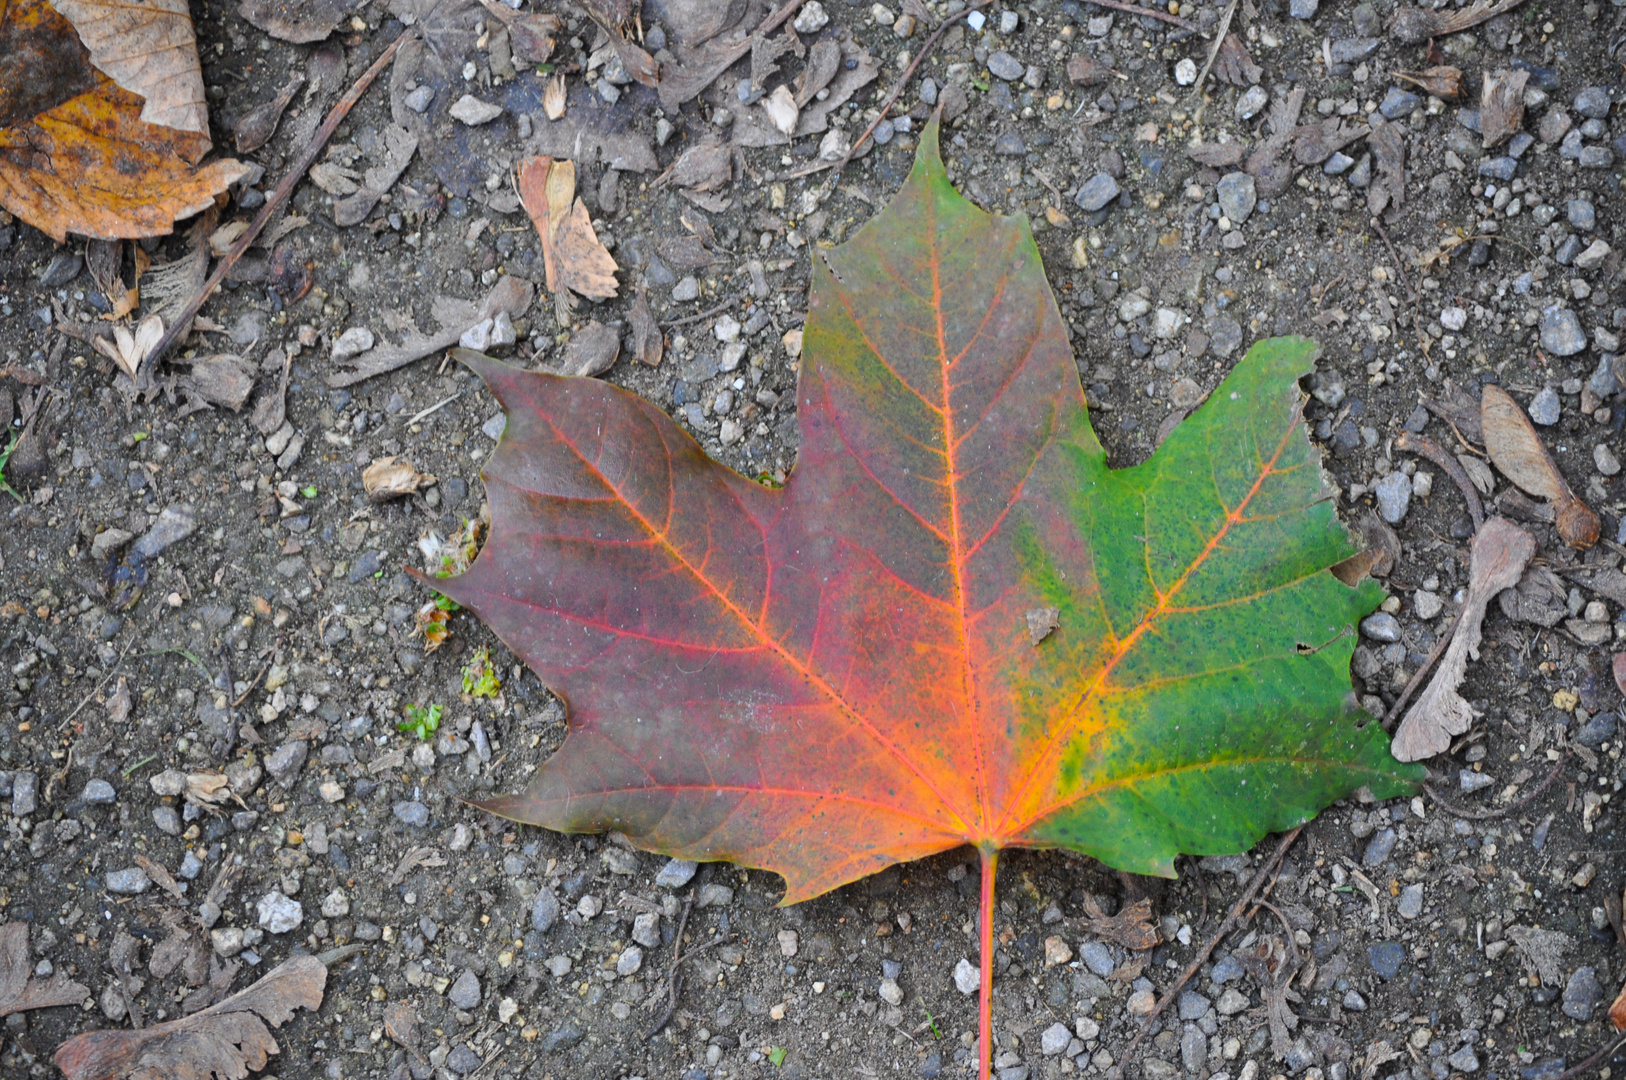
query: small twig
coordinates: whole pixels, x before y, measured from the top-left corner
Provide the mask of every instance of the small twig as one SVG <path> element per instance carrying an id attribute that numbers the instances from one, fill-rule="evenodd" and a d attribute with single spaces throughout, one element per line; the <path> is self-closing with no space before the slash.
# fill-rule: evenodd
<path id="1" fill-rule="evenodd" d="M 1475 524 L 1476 529 L 1484 523 L 1483 507 L 1477 491 L 1459 462 L 1435 442 L 1422 435 L 1404 431 L 1395 440 L 1395 448 L 1423 456 L 1445 471 L 1461 490 L 1467 504 L 1468 511 Z"/>
<path id="2" fill-rule="evenodd" d="M 1130 1055 L 1153 1026 L 1155 1019 L 1164 1008 L 1195 975 L 1212 954 L 1220 942 L 1235 926 L 1267 878 L 1305 827 L 1301 823 L 1285 835 L 1272 856 L 1256 873 L 1241 897 L 1235 902 L 1217 931 L 1209 938 L 1177 980 L 1157 1001 L 1119 1060 L 1129 1060 Z"/>
<path id="3" fill-rule="evenodd" d="M 1626 1033 L 1620 1033 L 1611 1041 L 1577 1065 L 1555 1076 L 1551 1080 L 1572 1080 L 1599 1066 L 1616 1052 L 1626 1046 Z"/>
<path id="4" fill-rule="evenodd" d="M 158 754 L 152 753 L 138 760 L 122 771 L 121 778 L 128 779 L 135 772 L 146 765 L 157 759 Z"/>
<path id="5" fill-rule="evenodd" d="M 76 707 L 59 725 L 59 730 L 68 726 L 71 722 L 101 691 L 114 677 L 120 674 L 123 660 L 136 640 L 133 635 L 120 653 L 118 659 L 101 681 L 86 695 Z"/>
<path id="6" fill-rule="evenodd" d="M 461 390 L 432 405 L 415 414 L 406 420 L 404 426 L 408 427 L 421 421 L 460 397 Z M 448 358 L 452 355 L 448 352 Z"/>
<path id="7" fill-rule="evenodd" d="M 662 328 L 670 328 L 685 325 L 704 320 L 731 308 L 736 302 L 736 298 L 731 296 L 715 307 L 689 316 L 658 323 Z"/>
<path id="8" fill-rule="evenodd" d="M 198 292 L 171 322 L 156 345 L 142 362 L 143 370 L 151 370 L 176 342 L 182 331 L 189 327 L 203 305 L 290 196 L 294 187 L 305 175 L 334 132 L 363 94 L 393 58 L 403 42 L 418 30 L 408 27 L 394 40 L 333 107 L 309 143 L 284 176 L 247 229 L 222 259 Z"/>
<path id="9" fill-rule="evenodd" d="M 1392 731 L 1407 703 L 1448 647 L 1453 636 L 1455 628 L 1454 623 L 1450 631 L 1443 630 L 1422 666 L 1413 675 L 1394 704 L 1385 714 L 1382 720 L 1383 730 Z"/>
<path id="10" fill-rule="evenodd" d="M 1117 0 L 1083 0 L 1086 3 L 1123 12 L 1131 15 L 1150 17 L 1195 33 L 1200 35 L 1204 33 L 1199 27 L 1185 19 L 1158 10 L 1140 7 Z"/>
<path id="11" fill-rule="evenodd" d="M 1418 301 L 1418 293 L 1413 288 L 1404 270 L 1404 266 L 1395 248 L 1383 227 L 1380 217 L 1374 215 L 1371 220 L 1372 225 L 1384 242 L 1396 266 L 1396 271 L 1406 288 L 1409 297 L 1415 305 Z"/>
<path id="12" fill-rule="evenodd" d="M 1565 760 L 1565 754 L 1560 750 L 1560 756 L 1553 768 L 1540 784 L 1515 801 L 1500 809 L 1487 811 L 1475 811 L 1458 807 L 1442 799 L 1429 784 L 1422 785 L 1425 792 L 1439 809 L 1451 816 L 1471 820 L 1490 820 L 1504 817 L 1523 807 L 1541 795 L 1561 774 Z"/>
<path id="13" fill-rule="evenodd" d="M 662 1014 L 644 1036 L 646 1040 L 655 1037 L 663 1030 L 675 1012 L 681 988 L 680 965 L 683 958 L 683 936 L 686 930 L 686 925 L 695 901 L 695 894 L 692 889 L 686 898 L 673 944 L 673 953 L 668 969 L 668 1004 Z"/>
<path id="14" fill-rule="evenodd" d="M 1200 95 L 1202 87 L 1214 64 L 1226 38 L 1231 23 L 1238 4 L 1238 0 L 1231 0 L 1220 21 L 1205 63 L 1191 90 L 1194 95 Z"/>

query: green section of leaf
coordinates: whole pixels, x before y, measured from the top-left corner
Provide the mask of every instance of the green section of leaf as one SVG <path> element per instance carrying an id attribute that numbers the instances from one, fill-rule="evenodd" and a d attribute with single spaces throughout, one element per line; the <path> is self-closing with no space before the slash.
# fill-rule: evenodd
<path id="1" fill-rule="evenodd" d="M 773 1046 L 768 1055 L 769 1063 L 775 1066 L 781 1066 L 785 1061 L 787 1054 L 787 1049 L 780 1046 Z"/>

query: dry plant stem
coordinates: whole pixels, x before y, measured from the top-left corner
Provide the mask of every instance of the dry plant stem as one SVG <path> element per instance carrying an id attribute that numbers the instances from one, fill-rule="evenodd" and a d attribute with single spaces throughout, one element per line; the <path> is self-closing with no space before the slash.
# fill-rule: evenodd
<path id="1" fill-rule="evenodd" d="M 1187 20 L 1158 10 L 1139 7 L 1119 0 L 1083 0 L 1092 5 L 1115 10 L 1136 16 L 1150 17 L 1198 34 L 1202 33 L 1201 29 Z"/>
<path id="2" fill-rule="evenodd" d="M 683 956 L 683 937 L 688 919 L 693 907 L 695 895 L 692 889 L 685 901 L 676 935 L 673 940 L 673 952 L 668 971 L 668 1004 L 659 1019 L 646 1034 L 645 1039 L 652 1038 L 660 1033 L 670 1020 L 676 1009 L 681 983 L 679 969 Z"/>
<path id="3" fill-rule="evenodd" d="M 1476 529 L 1484 523 L 1483 507 L 1477 491 L 1458 461 L 1436 443 L 1424 436 L 1404 431 L 1395 441 L 1396 448 L 1423 456 L 1446 472 L 1461 491 L 1467 504 L 1468 511 L 1475 525 Z"/>
<path id="4" fill-rule="evenodd" d="M 193 298 L 171 322 L 153 349 L 142 362 L 143 372 L 149 372 L 175 343 L 182 330 L 189 327 L 203 305 L 286 201 L 297 184 L 305 175 L 336 129 L 376 78 L 389 63 L 405 40 L 418 31 L 408 27 L 383 52 L 333 107 L 309 143 L 278 184 L 248 228 L 219 262 L 216 268 Z"/>
<path id="5" fill-rule="evenodd" d="M 1441 798 L 1430 785 L 1424 784 L 1423 789 L 1433 802 L 1444 812 L 1451 816 L 1469 820 L 1490 820 L 1505 817 L 1528 804 L 1542 794 L 1561 774 L 1565 761 L 1565 755 L 1560 751 L 1560 757 L 1550 772 L 1539 784 L 1517 800 L 1498 810 L 1484 811 L 1469 810 L 1457 807 Z"/>
<path id="6" fill-rule="evenodd" d="M 1619 1033 L 1613 1039 L 1580 1063 L 1552 1078 L 1552 1080 L 1572 1080 L 1602 1065 L 1615 1053 L 1626 1046 L 1626 1033 Z"/>
<path id="7" fill-rule="evenodd" d="M 981 865 L 981 883 L 979 908 L 980 930 L 979 959 L 980 963 L 978 1068 L 980 1080 L 990 1080 L 992 1056 L 991 1028 L 993 949 L 993 929 L 995 884 L 998 856 L 998 850 L 991 847 L 980 847 Z"/>
<path id="8" fill-rule="evenodd" d="M 1232 0 L 1221 19 L 1205 63 L 1197 79 L 1193 85 L 1192 90 L 1194 96 L 1200 95 L 1203 86 L 1217 58 L 1218 53 L 1223 46 L 1238 4 L 1238 0 Z"/>
<path id="9" fill-rule="evenodd" d="M 1448 647 L 1453 635 L 1452 631 L 1442 630 L 1441 635 L 1423 664 L 1407 683 L 1393 707 L 1386 712 L 1382 720 L 1382 725 L 1386 731 L 1392 731 L 1416 690 L 1425 682 L 1428 675 Z"/>
<path id="10" fill-rule="evenodd" d="M 730 296 L 717 306 L 695 314 L 672 320 L 664 321 L 658 324 L 661 328 L 672 328 L 704 320 L 731 308 L 736 302 L 736 298 Z"/>
<path id="11" fill-rule="evenodd" d="M 1126 1049 L 1121 1059 L 1126 1062 L 1168 1002 L 1173 1000 L 1209 958 L 1220 942 L 1237 924 L 1244 912 L 1266 880 L 1305 827 L 1301 824 L 1285 834 L 1273 855 L 1256 873 L 1241 897 L 1235 902 L 1217 931 L 1209 938 L 1174 984 L 1161 995 Z"/>

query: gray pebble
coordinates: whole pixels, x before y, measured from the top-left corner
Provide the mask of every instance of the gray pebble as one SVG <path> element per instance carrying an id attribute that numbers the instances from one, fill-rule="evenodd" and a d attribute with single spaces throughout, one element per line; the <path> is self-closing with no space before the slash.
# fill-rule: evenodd
<path id="1" fill-rule="evenodd" d="M 532 905 L 531 918 L 533 929 L 540 933 L 546 933 L 557 923 L 561 915 L 561 903 L 552 888 L 542 888 Z"/>
<path id="2" fill-rule="evenodd" d="M 87 783 L 81 796 L 84 802 L 94 805 L 104 805 L 111 804 L 116 801 L 116 793 L 111 783 L 104 779 L 93 779 Z"/>
<path id="3" fill-rule="evenodd" d="M 1224 215 L 1236 224 L 1242 224 L 1253 212 L 1257 204 L 1256 186 L 1253 177 L 1244 172 L 1234 171 L 1221 178 L 1216 187 L 1218 201 Z"/>
<path id="4" fill-rule="evenodd" d="M 446 1058 L 446 1066 L 455 1073 L 461 1076 L 468 1075 L 480 1069 L 484 1064 L 479 1056 L 466 1042 L 454 1048 Z"/>
<path id="5" fill-rule="evenodd" d="M 1242 328 L 1236 319 L 1226 316 L 1221 316 L 1208 321 L 1204 328 L 1209 337 L 1209 351 L 1219 358 L 1227 358 L 1241 346 L 1243 338 Z"/>
<path id="6" fill-rule="evenodd" d="M 1178 1003 L 1179 1018 L 1184 1021 L 1198 1021 L 1208 1012 L 1212 1004 L 1209 998 L 1195 991 L 1186 990 L 1181 993 Z"/>
<path id="7" fill-rule="evenodd" d="M 1577 969 L 1571 976 L 1562 994 L 1562 1009 L 1566 1016 L 1578 1021 L 1587 1021 L 1603 995 L 1602 987 L 1594 969 L 1588 965 Z"/>
<path id="8" fill-rule="evenodd" d="M 1027 147 L 1020 135 L 1013 132 L 999 136 L 995 141 L 993 149 L 995 154 L 1003 156 L 1021 156 L 1027 153 Z"/>
<path id="9" fill-rule="evenodd" d="M 1389 473 L 1378 482 L 1374 489 L 1374 493 L 1381 517 L 1390 524 L 1399 524 L 1404 518 L 1408 510 L 1413 488 L 1410 478 L 1398 470 Z"/>
<path id="10" fill-rule="evenodd" d="M 979 992 L 980 987 L 980 969 L 965 958 L 960 958 L 953 970 L 953 976 L 956 987 L 964 996 Z"/>
<path id="11" fill-rule="evenodd" d="M 1362 856 L 1362 865 L 1369 868 L 1380 866 L 1388 860 L 1397 844 L 1398 838 L 1397 832 L 1391 828 L 1385 828 L 1376 833 L 1369 842 Z"/>
<path id="12" fill-rule="evenodd" d="M 1316 15 L 1320 0 L 1291 0 L 1289 11 L 1290 17 L 1303 20 L 1309 20 Z"/>
<path id="13" fill-rule="evenodd" d="M 433 89 L 426 84 L 419 86 L 405 95 L 404 104 L 415 113 L 422 114 L 427 110 L 433 99 L 434 95 Z"/>
<path id="14" fill-rule="evenodd" d="M 194 851 L 188 850 L 185 854 L 181 865 L 177 872 L 179 877 L 189 880 L 195 880 L 204 867 L 203 862 Z"/>
<path id="15" fill-rule="evenodd" d="M 1611 252 L 1611 247 L 1607 242 L 1601 239 L 1596 239 L 1584 250 L 1575 257 L 1574 266 L 1578 269 L 1584 271 L 1590 271 L 1598 269 L 1602 265 Z"/>
<path id="16" fill-rule="evenodd" d="M 1339 151 L 1332 154 L 1323 166 L 1323 172 L 1327 175 L 1341 175 L 1350 169 L 1355 163 L 1354 159 Z"/>
<path id="17" fill-rule="evenodd" d="M 1361 621 L 1360 628 L 1363 635 L 1373 640 L 1386 643 L 1399 642 L 1401 635 L 1401 627 L 1395 617 L 1385 612 L 1377 612 Z"/>
<path id="18" fill-rule="evenodd" d="M 1234 987 L 1227 987 L 1221 995 L 1216 1005 L 1216 1011 L 1225 1016 L 1233 1016 L 1246 1010 L 1250 1005 L 1250 1000 L 1247 994 Z"/>
<path id="19" fill-rule="evenodd" d="M 1117 966 L 1109 948 L 1105 944 L 1098 941 L 1084 943 L 1080 950 L 1080 957 L 1088 968 L 1097 975 L 1103 977 L 1110 976 Z"/>
<path id="20" fill-rule="evenodd" d="M 453 983 L 447 994 L 448 1000 L 455 1006 L 466 1011 L 472 1010 L 480 1004 L 482 993 L 480 981 L 473 971 L 465 969 Z"/>
<path id="21" fill-rule="evenodd" d="M 1502 181 L 1511 181 L 1517 172 L 1518 163 L 1516 159 L 1509 156 L 1482 159 L 1477 166 L 1478 175 Z"/>
<path id="22" fill-rule="evenodd" d="M 1578 199 L 1573 199 L 1568 202 L 1567 209 L 1568 220 L 1574 228 L 1585 231 L 1592 231 L 1596 225 L 1596 216 L 1594 204 L 1590 200 Z"/>
<path id="23" fill-rule="evenodd" d="M 655 876 L 655 885 L 662 888 L 677 889 L 687 884 L 695 875 L 698 865 L 695 861 L 673 858 Z"/>
<path id="24" fill-rule="evenodd" d="M 414 827 L 422 827 L 428 825 L 430 818 L 430 813 L 426 805 L 417 800 L 397 802 L 393 808 L 394 816 L 404 824 Z"/>
<path id="25" fill-rule="evenodd" d="M 179 836 L 182 830 L 181 816 L 175 808 L 166 806 L 155 807 L 151 814 L 155 826 L 162 832 L 168 835 Z"/>
<path id="26" fill-rule="evenodd" d="M 1368 1007 L 1366 1000 L 1358 991 L 1351 989 L 1344 994 L 1342 1001 L 1345 1010 L 1357 1012 L 1365 1011 Z"/>
<path id="27" fill-rule="evenodd" d="M 1330 48 L 1331 58 L 1335 64 L 1356 64 L 1369 58 L 1381 45 L 1381 39 L 1374 37 L 1343 38 L 1332 42 Z"/>
<path id="28" fill-rule="evenodd" d="M 1418 95 L 1397 87 L 1390 87 L 1379 107 L 1379 111 L 1386 119 L 1397 120 L 1409 115 L 1420 106 L 1421 100 Z"/>
<path id="29" fill-rule="evenodd" d="M 700 290 L 698 280 L 692 275 L 680 279 L 674 287 L 671 294 L 674 301 L 681 302 L 693 301 L 698 298 Z"/>
<path id="30" fill-rule="evenodd" d="M 1075 202 L 1080 208 L 1090 212 L 1101 210 L 1120 194 L 1120 188 L 1116 180 L 1109 174 L 1102 172 L 1095 175 L 1080 188 L 1075 198 Z"/>
<path id="31" fill-rule="evenodd" d="M 1617 716 L 1611 712 L 1600 712 L 1588 720 L 1575 734 L 1575 741 L 1588 748 L 1596 750 L 1600 748 L 1603 742 L 1610 740 L 1615 734 L 1617 729 Z"/>
<path id="32" fill-rule="evenodd" d="M 108 873 L 105 880 L 106 887 L 109 892 L 119 895 L 135 895 L 143 893 L 151 886 L 151 880 L 146 871 L 137 866 Z"/>
<path id="33" fill-rule="evenodd" d="M 1594 446 L 1593 454 L 1595 466 L 1600 474 L 1606 476 L 1615 476 L 1621 471 L 1621 463 L 1612 449 L 1606 444 L 1601 443 Z"/>
<path id="34" fill-rule="evenodd" d="M 734 892 L 732 888 L 716 883 L 708 883 L 699 889 L 696 899 L 696 906 L 700 908 L 719 907 L 725 907 L 732 903 Z"/>
<path id="35" fill-rule="evenodd" d="M 1578 318 L 1573 310 L 1555 306 L 1543 310 L 1540 327 L 1540 341 L 1543 348 L 1553 355 L 1562 356 L 1575 355 L 1586 348 L 1587 340 Z"/>
<path id="36" fill-rule="evenodd" d="M 999 50 L 990 55 L 987 62 L 990 73 L 1003 80 L 1011 82 L 1020 80 L 1025 73 L 1025 66 L 1011 54 L 1003 50 Z"/>
<path id="37" fill-rule="evenodd" d="M 1040 1038 L 1040 1045 L 1041 1053 L 1047 1057 L 1054 1057 L 1060 1055 L 1066 1048 L 1072 1040 L 1072 1031 L 1064 1024 L 1057 1022 L 1051 1025 L 1042 1032 Z"/>
<path id="38" fill-rule="evenodd" d="M 37 773 L 30 771 L 21 771 L 13 774 L 11 787 L 12 809 L 13 814 L 20 817 L 31 814 L 37 809 L 38 779 Z"/>
<path id="39" fill-rule="evenodd" d="M 627 977 L 637 973 L 641 968 L 644 956 L 642 948 L 634 945 L 623 950 L 617 959 L 616 968 L 617 974 L 623 977 Z"/>
<path id="40" fill-rule="evenodd" d="M 1480 1063 L 1471 1045 L 1464 1045 L 1447 1058 L 1447 1063 L 1452 1069 L 1462 1073 L 1471 1073 L 1478 1070 Z"/>
<path id="41" fill-rule="evenodd" d="M 1605 87 L 1593 86 L 1583 89 L 1574 100 L 1574 108 L 1584 117 L 1601 119 L 1607 117 L 1611 104 L 1610 92 Z"/>
<path id="42" fill-rule="evenodd" d="M 1551 386 L 1544 388 L 1533 397 L 1527 410 L 1532 421 L 1537 424 L 1550 427 L 1560 419 L 1562 406 L 1557 391 Z"/>
<path id="43" fill-rule="evenodd" d="M 1400 942 L 1382 942 L 1368 947 L 1368 960 L 1374 972 L 1384 979 L 1392 979 L 1397 975 L 1405 958 L 1405 948 Z"/>
<path id="44" fill-rule="evenodd" d="M 282 934 L 296 929 L 302 924 L 303 916 L 302 904 L 288 897 L 279 890 L 272 890 L 258 901 L 256 907 L 259 925 L 272 934 Z"/>
<path id="45" fill-rule="evenodd" d="M 1397 906 L 1397 912 L 1401 917 L 1409 920 L 1417 918 L 1423 911 L 1423 885 L 1419 883 L 1414 883 L 1407 886 L 1402 890 Z"/>
<path id="46" fill-rule="evenodd" d="M 1582 147 L 1577 158 L 1579 164 L 1582 168 L 1593 169 L 1607 169 L 1612 167 L 1614 163 L 1614 153 L 1608 146 L 1588 145 Z"/>
<path id="47" fill-rule="evenodd" d="M 634 920 L 631 936 L 633 941 L 646 948 L 657 948 L 661 943 L 661 934 L 659 926 L 660 914 L 656 912 L 645 912 L 637 915 Z"/>
<path id="48" fill-rule="evenodd" d="M 297 780 L 299 773 L 308 758 L 309 744 L 303 740 L 294 740 L 280 746 L 264 758 L 264 765 L 267 772 L 284 788 L 291 788 Z"/>
<path id="49" fill-rule="evenodd" d="M 1262 86 L 1254 85 L 1246 90 L 1238 99 L 1234 112 L 1237 119 L 1242 120 L 1249 120 L 1265 108 L 1269 100 L 1268 92 Z"/>

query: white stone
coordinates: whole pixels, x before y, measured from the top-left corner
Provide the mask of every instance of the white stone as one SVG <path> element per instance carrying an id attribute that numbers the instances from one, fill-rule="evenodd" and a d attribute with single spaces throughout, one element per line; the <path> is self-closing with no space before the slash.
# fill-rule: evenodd
<path id="1" fill-rule="evenodd" d="M 325 918 L 339 918 L 348 915 L 350 911 L 350 902 L 348 897 L 342 889 L 336 888 L 323 899 L 320 911 Z"/>
<path id="2" fill-rule="evenodd" d="M 1196 81 L 1198 74 L 1198 69 L 1194 60 L 1188 57 L 1181 60 L 1175 67 L 1174 76 L 1179 86 L 1190 86 Z"/>
<path id="3" fill-rule="evenodd" d="M 450 116 L 468 126 L 479 126 L 490 122 L 503 114 L 504 110 L 501 106 L 482 100 L 471 94 L 466 94 L 449 108 Z"/>
<path id="4" fill-rule="evenodd" d="M 845 157 L 851 148 L 851 139 L 843 130 L 835 129 L 826 133 L 820 143 L 818 156 L 820 160 L 833 162 L 838 161 Z"/>
<path id="5" fill-rule="evenodd" d="M 879 984 L 878 994 L 888 1005 L 897 1006 L 903 1002 L 903 992 L 894 979 L 884 977 Z"/>
<path id="6" fill-rule="evenodd" d="M 1181 312 L 1168 308 L 1158 308 L 1154 316 L 1151 329 L 1154 337 L 1160 340 L 1167 340 L 1174 337 L 1185 324 L 1185 316 Z"/>
<path id="7" fill-rule="evenodd" d="M 372 349 L 375 343 L 374 335 L 368 328 L 359 326 L 347 329 L 334 341 L 331 352 L 332 360 L 344 360 Z"/>
<path id="8" fill-rule="evenodd" d="M 778 131 L 787 136 L 794 135 L 799 115 L 799 108 L 788 85 L 781 85 L 762 102 L 762 108 Z"/>
<path id="9" fill-rule="evenodd" d="M 968 996 L 979 992 L 980 986 L 980 969 L 965 958 L 960 958 L 952 972 L 956 987 L 962 994 Z"/>
<path id="10" fill-rule="evenodd" d="M 730 315 L 725 313 L 718 317 L 713 326 L 713 334 L 718 341 L 725 344 L 736 341 L 739 337 L 741 332 L 741 324 Z"/>
<path id="11" fill-rule="evenodd" d="M 1445 307 L 1440 313 L 1439 320 L 1441 325 L 1446 329 L 1453 332 L 1461 331 L 1465 326 L 1467 321 L 1467 313 L 1464 308 L 1457 306 Z"/>
<path id="12" fill-rule="evenodd" d="M 807 34 L 814 33 L 824 28 L 830 21 L 829 17 L 819 0 L 809 0 L 802 7 L 793 23 L 795 30 L 800 33 Z"/>
<path id="13" fill-rule="evenodd" d="M 1151 304 L 1149 300 L 1139 295 L 1131 294 L 1120 302 L 1118 309 L 1119 318 L 1124 322 L 1132 322 L 1151 310 Z"/>
<path id="14" fill-rule="evenodd" d="M 303 909 L 300 903 L 286 896 L 279 890 L 272 890 L 257 902 L 258 924 L 271 934 L 283 934 L 299 928 L 303 920 Z"/>

